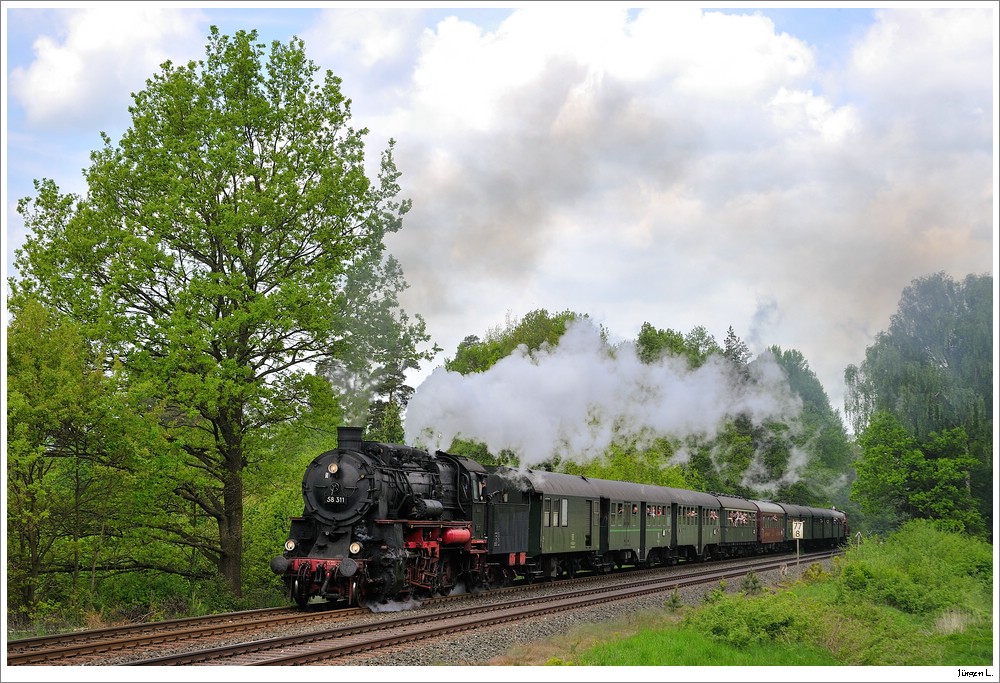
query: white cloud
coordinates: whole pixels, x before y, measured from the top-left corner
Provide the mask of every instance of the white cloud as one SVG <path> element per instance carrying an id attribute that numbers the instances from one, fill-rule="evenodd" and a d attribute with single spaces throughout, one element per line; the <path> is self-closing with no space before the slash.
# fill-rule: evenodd
<path id="1" fill-rule="evenodd" d="M 814 95 L 812 91 L 792 91 L 781 87 L 768 105 L 775 127 L 797 131 L 801 135 L 815 132 L 822 141 L 835 146 L 846 142 L 851 134 L 858 131 L 860 124 L 857 110 L 851 106 L 836 108 L 825 98 Z"/>
<path id="2" fill-rule="evenodd" d="M 32 127 L 75 128 L 83 129 L 109 115 L 120 117 L 130 103 L 129 93 L 141 89 L 146 79 L 159 70 L 159 65 L 167 59 L 185 53 L 181 46 L 189 44 L 192 48 L 187 57 L 196 59 L 202 56 L 204 39 L 197 24 L 198 13 L 132 4 L 106 4 L 54 15 L 63 18 L 63 23 L 55 27 L 51 34 L 40 35 L 33 43 L 34 60 L 27 68 L 15 67 L 10 71 L 10 91 L 24 111 Z"/>
<path id="3" fill-rule="evenodd" d="M 917 7 L 903 10 L 888 10 L 876 12 L 877 22 L 868 32 L 853 54 L 851 80 L 855 87 L 864 88 L 869 94 L 890 97 L 910 95 L 921 96 L 934 91 L 972 88 L 977 90 L 992 80 L 992 75 L 982 68 L 992 60 L 992 44 L 997 16 L 995 8 L 939 8 L 925 9 Z"/>
<path id="4" fill-rule="evenodd" d="M 369 69 L 381 63 L 396 61 L 411 50 L 413 35 L 422 29 L 419 11 L 393 11 L 365 9 L 342 9 L 323 13 L 318 23 L 304 31 L 301 35 L 307 46 L 311 46 L 310 58 L 323 60 L 331 65 L 348 62 L 356 68 Z"/>

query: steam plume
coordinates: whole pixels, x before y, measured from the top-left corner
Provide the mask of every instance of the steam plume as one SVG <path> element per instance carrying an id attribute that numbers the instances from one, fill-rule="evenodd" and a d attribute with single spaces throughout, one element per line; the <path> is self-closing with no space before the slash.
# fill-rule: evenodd
<path id="1" fill-rule="evenodd" d="M 789 388 L 781 369 L 769 354 L 761 355 L 751 366 L 755 382 L 739 383 L 726 359 L 714 357 L 698 369 L 688 370 L 684 359 L 668 357 L 654 364 L 641 363 L 631 342 L 611 349 L 601 339 L 599 328 L 586 318 L 571 322 L 557 346 L 529 353 L 523 348 L 495 364 L 486 372 L 464 375 L 438 367 L 416 390 L 405 412 L 406 442 L 446 451 L 455 437 L 483 442 L 494 454 L 506 449 L 517 453 L 523 466 L 530 467 L 557 455 L 564 460 L 585 461 L 601 454 L 618 437 L 705 435 L 711 439 L 727 418 L 743 412 L 756 423 L 766 420 L 789 420 L 798 414 L 802 404 Z"/>

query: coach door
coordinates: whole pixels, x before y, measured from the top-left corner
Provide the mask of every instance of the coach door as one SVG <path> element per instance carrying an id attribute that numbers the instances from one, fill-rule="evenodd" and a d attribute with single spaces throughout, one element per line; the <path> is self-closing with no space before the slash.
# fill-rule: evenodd
<path id="1" fill-rule="evenodd" d="M 626 501 L 624 507 L 624 519 L 622 543 L 622 547 L 633 548 L 638 536 L 636 527 L 640 518 L 639 516 L 638 503 Z"/>
<path id="2" fill-rule="evenodd" d="M 639 503 L 639 516 L 636 521 L 639 527 L 639 545 L 638 556 L 640 560 L 645 560 L 648 554 L 647 547 L 647 529 L 649 520 L 648 513 L 650 506 L 646 503 Z"/>
<path id="3" fill-rule="evenodd" d="M 610 545 L 610 517 L 612 510 L 612 503 L 605 497 L 600 500 L 600 507 L 598 549 L 599 553 L 603 555 L 608 553 Z"/>

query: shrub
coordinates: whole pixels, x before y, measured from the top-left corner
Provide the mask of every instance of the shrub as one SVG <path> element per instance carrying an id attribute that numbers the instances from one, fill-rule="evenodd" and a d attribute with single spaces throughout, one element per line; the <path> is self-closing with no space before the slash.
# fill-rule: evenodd
<path id="1" fill-rule="evenodd" d="M 794 602 L 771 598 L 723 597 L 686 618 L 686 623 L 702 630 L 715 640 L 743 649 L 762 643 L 777 641 L 789 643 L 798 641 L 804 637 L 808 628 Z"/>
<path id="2" fill-rule="evenodd" d="M 838 589 L 843 599 L 863 598 L 877 604 L 884 604 L 912 614 L 922 614 L 971 601 L 975 602 L 992 590 L 992 552 L 989 546 L 980 540 L 963 534 L 950 533 L 925 520 L 915 520 L 907 524 L 881 544 L 864 546 L 849 552 L 837 577 Z"/>
<path id="3" fill-rule="evenodd" d="M 829 576 L 829 572 L 825 571 L 821 564 L 817 562 L 817 563 L 810 564 L 802 575 L 802 580 L 807 583 L 814 583 L 823 580 Z"/>
<path id="4" fill-rule="evenodd" d="M 762 592 L 764 586 L 755 572 L 751 570 L 741 579 L 740 590 L 744 595 L 756 595 Z"/>
<path id="5" fill-rule="evenodd" d="M 724 579 L 719 582 L 718 587 L 710 591 L 703 596 L 703 600 L 706 604 L 710 604 L 718 602 L 726 596 L 727 583 Z"/>

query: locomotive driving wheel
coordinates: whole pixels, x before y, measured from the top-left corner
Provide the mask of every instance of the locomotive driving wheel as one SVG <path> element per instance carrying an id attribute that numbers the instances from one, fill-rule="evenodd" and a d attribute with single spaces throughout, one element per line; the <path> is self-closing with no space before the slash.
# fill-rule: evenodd
<path id="1" fill-rule="evenodd" d="M 310 599 L 310 588 L 311 584 L 310 569 L 307 564 L 301 564 L 291 585 L 292 599 L 301 607 L 305 607 Z"/>

